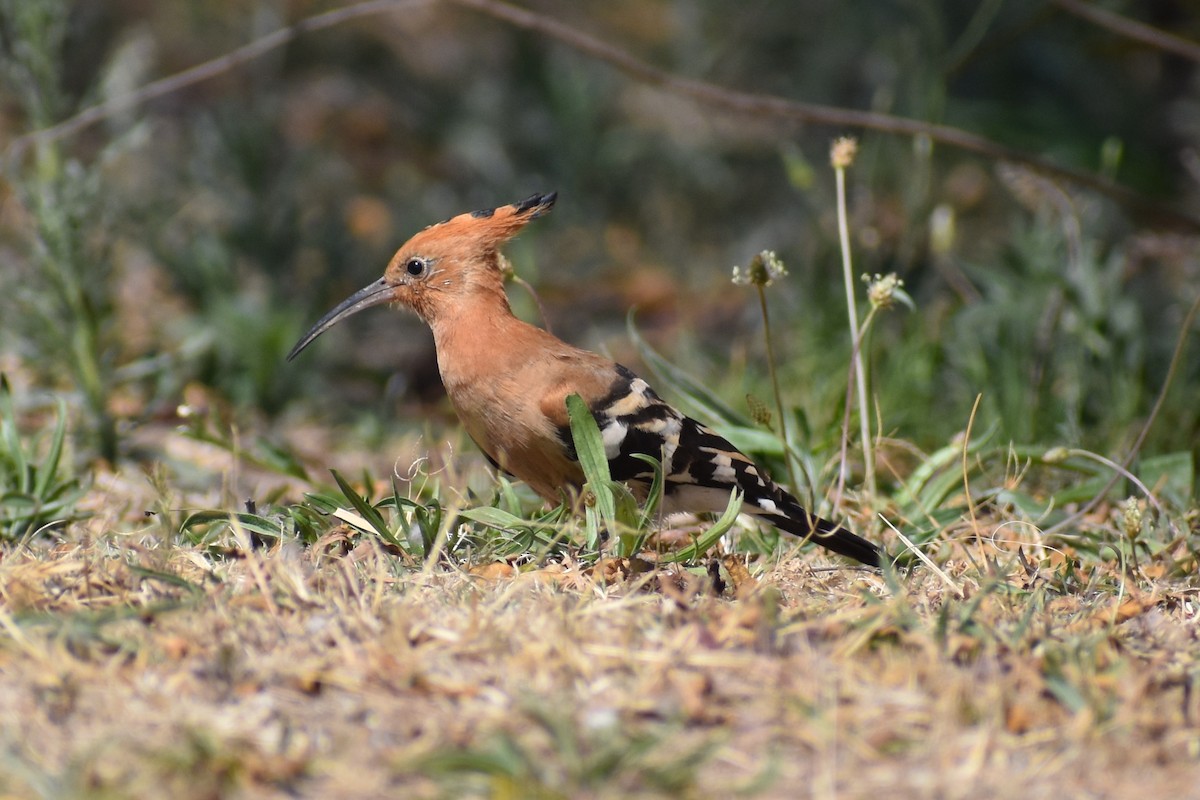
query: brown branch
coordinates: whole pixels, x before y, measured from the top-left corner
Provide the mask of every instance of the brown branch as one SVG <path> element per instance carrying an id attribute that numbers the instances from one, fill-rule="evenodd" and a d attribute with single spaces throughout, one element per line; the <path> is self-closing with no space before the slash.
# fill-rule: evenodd
<path id="1" fill-rule="evenodd" d="M 1116 14 L 1080 0 L 1052 0 L 1053 3 L 1067 13 L 1074 15 L 1116 34 L 1173 54 L 1195 62 L 1200 63 L 1200 45 L 1162 30 Z"/>
<path id="2" fill-rule="evenodd" d="M 432 4 L 436 0 L 367 0 L 362 2 L 305 18 L 289 26 L 278 29 L 224 55 L 153 82 L 127 93 L 113 97 L 90 107 L 59 123 L 15 138 L 7 149 L 6 160 L 17 161 L 29 146 L 67 138 L 111 116 L 232 70 L 286 44 L 302 34 L 331 27 L 352 19 L 382 12 Z"/>
<path id="3" fill-rule="evenodd" d="M 1159 204 L 1126 187 L 1098 175 L 1062 166 L 1041 157 L 1029 154 L 959 128 L 874 112 L 841 108 L 737 91 L 668 73 L 598 39 L 551 18 L 495 0 L 446 0 L 456 5 L 475 10 L 553 39 L 622 71 L 639 81 L 735 114 L 773 118 L 797 124 L 813 124 L 833 127 L 866 129 L 895 134 L 926 137 L 942 144 L 995 159 L 1023 164 L 1041 173 L 1097 191 L 1150 218 L 1158 217 L 1177 227 L 1200 230 L 1200 218 Z"/>
<path id="4" fill-rule="evenodd" d="M 841 108 L 737 91 L 668 73 L 596 38 L 549 17 L 495 0 L 444 0 L 553 39 L 621 71 L 639 81 L 733 114 L 771 118 L 794 124 L 812 124 L 832 127 L 863 129 L 908 136 L 923 136 L 945 145 L 995 159 L 1023 164 L 1041 173 L 1097 191 L 1150 218 L 1157 218 L 1177 227 L 1200 231 L 1200 218 L 1160 205 L 1132 190 L 1096 174 L 1068 168 L 958 128 L 874 112 Z M 227 54 L 90 107 L 56 125 L 16 137 L 7 149 L 6 158 L 15 161 L 32 144 L 63 140 L 108 117 L 238 67 L 309 32 L 325 29 L 357 17 L 432 4 L 438 0 L 368 0 L 303 19 L 266 35 Z"/>

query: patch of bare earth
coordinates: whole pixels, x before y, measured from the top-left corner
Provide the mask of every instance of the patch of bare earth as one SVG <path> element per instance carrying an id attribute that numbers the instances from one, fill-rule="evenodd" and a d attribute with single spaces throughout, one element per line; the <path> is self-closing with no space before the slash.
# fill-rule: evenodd
<path id="1" fill-rule="evenodd" d="M 1200 782 L 1200 699 L 1197 694 L 1197 595 L 1162 584 L 1119 597 L 985 590 L 963 578 L 967 600 L 946 598 L 940 581 L 916 575 L 894 594 L 879 576 L 856 570 L 823 570 L 819 555 L 791 556 L 725 598 L 694 590 L 705 583 L 644 577 L 641 584 L 601 585 L 572 565 L 497 579 L 446 567 L 414 572 L 367 542 L 342 556 L 289 545 L 213 556 L 199 550 L 119 537 L 81 537 L 78 542 L 3 552 L 0 562 L 0 788 L 11 796 L 254 797 L 640 797 L 1178 797 L 1195 796 Z"/>

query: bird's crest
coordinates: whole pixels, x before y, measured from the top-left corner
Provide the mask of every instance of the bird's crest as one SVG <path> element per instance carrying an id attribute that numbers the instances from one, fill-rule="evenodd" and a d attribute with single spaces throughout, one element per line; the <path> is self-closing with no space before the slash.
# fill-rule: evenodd
<path id="1" fill-rule="evenodd" d="M 473 242 L 477 246 L 492 249 L 512 238 L 529 222 L 549 212 L 553 206 L 557 196 L 556 191 L 546 194 L 535 194 L 519 202 L 495 208 L 489 208 L 461 214 L 426 228 L 417 236 L 423 238 L 427 236 L 450 237 Z"/>

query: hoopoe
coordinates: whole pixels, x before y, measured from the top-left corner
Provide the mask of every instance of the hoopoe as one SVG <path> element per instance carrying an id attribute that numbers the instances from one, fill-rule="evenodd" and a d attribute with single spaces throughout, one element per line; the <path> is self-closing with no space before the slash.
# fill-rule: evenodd
<path id="1" fill-rule="evenodd" d="M 331 326 L 366 308 L 394 302 L 417 313 L 432 329 L 440 374 L 450 400 L 467 431 L 492 464 L 528 484 L 536 493 L 554 503 L 567 490 L 578 490 L 585 480 L 575 453 L 564 401 L 577 393 L 587 404 L 600 428 L 612 478 L 645 495 L 654 472 L 636 453 L 661 459 L 664 478 L 662 511 L 724 511 L 735 488 L 743 493 L 742 511 L 762 518 L 782 530 L 869 565 L 880 565 L 879 548 L 836 524 L 811 514 L 725 438 L 664 402 L 644 380 L 625 367 L 595 353 L 571 346 L 544 330 L 519 319 L 512 313 L 505 292 L 498 248 L 530 222 L 551 210 L 557 193 L 532 196 L 515 204 L 462 214 L 424 229 L 403 245 L 391 259 L 382 278 L 352 295 L 316 323 L 287 356 L 289 362 Z"/>

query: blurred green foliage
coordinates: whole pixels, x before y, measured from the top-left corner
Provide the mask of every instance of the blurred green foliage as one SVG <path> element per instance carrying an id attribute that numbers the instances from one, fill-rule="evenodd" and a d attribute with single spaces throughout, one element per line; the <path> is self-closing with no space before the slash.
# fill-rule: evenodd
<path id="1" fill-rule="evenodd" d="M 111 462 L 117 455 L 117 425 L 106 403 L 113 386 L 112 372 L 118 345 L 113 312 L 111 264 L 104 230 L 109 219 L 101 196 L 104 190 L 99 158 L 91 165 L 71 156 L 55 142 L 39 145 L 25 164 L 6 164 L 17 197 L 27 215 L 23 253 L 31 281 L 13 281 L 6 289 L 6 327 L 18 336 L 23 354 L 46 379 L 69 374 L 87 412 L 92 449 Z M 9 0 L 0 5 L 4 23 L 3 47 L 0 58 L 5 81 L 31 128 L 44 128 L 56 122 L 72 104 L 64 86 L 62 51 L 67 41 L 68 5 L 60 0 L 26 4 Z"/>
<path id="2" fill-rule="evenodd" d="M 731 116 L 643 86 L 559 44 L 462 9 L 438 7 L 378 15 L 305 36 L 244 66 L 107 119 L 75 136 L 4 157 L 10 192 L 0 234 L 5 253 L 0 348 L 16 355 L 50 388 L 75 390 L 97 433 L 92 452 L 115 456 L 119 428 L 175 406 L 190 381 L 213 387 L 239 409 L 277 415 L 302 403 L 345 417 L 436 397 L 430 339 L 420 326 L 380 311 L 333 332 L 295 365 L 282 357 L 309 321 L 379 273 L 393 249 L 416 229 L 455 213 L 557 188 L 559 207 L 510 249 L 519 271 L 543 291 L 557 334 L 634 359 L 619 321 L 636 304 L 649 340 L 726 397 L 769 396 L 755 304 L 728 289 L 729 266 L 763 249 L 776 249 L 793 273 L 772 292 L 784 397 L 796 408 L 807 448 L 832 452 L 840 429 L 850 342 L 844 329 L 828 146 L 837 131 Z M 976 394 L 1004 440 L 1071 444 L 1106 450 L 1126 444 L 1154 401 L 1200 269 L 1191 239 L 1156 232 L 1153 218 L 1132 219 L 1110 200 L 927 142 L 867 133 L 849 177 L 856 271 L 900 273 L 918 308 L 881 318 L 869 354 L 885 430 L 924 447 L 936 446 L 964 427 Z M 851 7 L 836 2 L 727 4 L 625 1 L 538 9 L 675 73 L 742 90 L 954 124 L 1072 167 L 1103 172 L 1163 203 L 1194 207 L 1195 182 L 1180 165 L 1180 152 L 1194 143 L 1200 108 L 1195 66 L 1092 26 L 1042 2 L 910 0 Z M 6 67 L 0 115 L 9 132 L 44 127 L 90 105 L 225 52 L 321 8 L 309 3 L 5 3 L 0 31 Z M 1149 450 L 1173 452 L 1200 441 L 1200 359 L 1182 367 Z M 1200 11 L 1182 2 L 1117 2 L 1107 8 L 1200 39 Z"/>
<path id="3" fill-rule="evenodd" d="M 83 486 L 64 458 L 67 423 L 65 403 L 59 400 L 53 425 L 44 427 L 41 443 L 25 439 L 18 430 L 18 419 L 10 385 L 6 377 L 0 372 L 0 541 L 15 541 L 30 537 L 47 527 L 53 526 L 73 517 L 75 504 L 83 492 Z"/>

